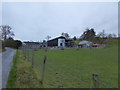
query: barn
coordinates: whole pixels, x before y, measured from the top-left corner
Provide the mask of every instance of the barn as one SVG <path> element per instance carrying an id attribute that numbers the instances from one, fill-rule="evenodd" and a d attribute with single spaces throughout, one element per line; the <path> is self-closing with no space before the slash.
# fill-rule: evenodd
<path id="1" fill-rule="evenodd" d="M 47 46 L 50 47 L 70 47 L 74 46 L 74 44 L 73 40 L 66 39 L 64 36 L 60 36 L 58 37 L 47 41 Z"/>
<path id="2" fill-rule="evenodd" d="M 47 41 L 47 46 L 50 47 L 56 46 L 61 47 L 59 46 L 64 47 L 65 47 L 65 39 L 66 41 L 65 37 L 61 36 L 56 38 L 55 38 Z"/>

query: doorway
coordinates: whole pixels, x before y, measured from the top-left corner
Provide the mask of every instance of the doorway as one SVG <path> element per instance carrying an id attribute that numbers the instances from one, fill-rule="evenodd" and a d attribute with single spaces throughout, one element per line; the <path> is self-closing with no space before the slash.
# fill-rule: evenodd
<path id="1" fill-rule="evenodd" d="M 61 44 L 60 42 L 60 46 L 63 46 L 62 42 Z"/>

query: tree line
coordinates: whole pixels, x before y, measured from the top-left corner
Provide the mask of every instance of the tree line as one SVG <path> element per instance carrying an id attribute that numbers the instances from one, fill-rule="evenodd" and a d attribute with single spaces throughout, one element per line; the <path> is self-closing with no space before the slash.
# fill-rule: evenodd
<path id="1" fill-rule="evenodd" d="M 114 38 L 118 36 L 115 34 L 109 34 L 111 33 L 108 34 L 104 31 L 106 30 L 103 30 L 97 34 L 96 33 L 94 29 L 95 28 L 87 28 L 79 37 L 78 39 L 75 35 L 73 38 L 70 38 L 70 35 L 67 33 L 62 33 L 61 35 L 65 37 L 67 38 L 65 39 L 73 39 L 74 41 L 79 40 L 83 40 L 92 41 L 94 43 L 106 44 L 111 38 Z"/>
<path id="2" fill-rule="evenodd" d="M 94 43 L 98 43 L 102 44 L 107 43 L 110 38 L 115 37 L 117 36 L 114 34 L 106 34 L 104 29 L 102 32 L 101 32 L 97 34 L 96 33 L 94 29 L 95 28 L 87 28 L 82 34 L 82 36 L 81 34 L 79 38 L 78 38 L 75 36 L 72 38 L 74 41 L 78 39 L 80 40 L 84 40 L 91 41 Z M 0 28 L 1 32 L 0 33 L 1 33 L 0 38 L 1 39 L 0 42 L 2 42 L 2 48 L 6 47 L 10 47 L 18 49 L 22 44 L 23 43 L 19 40 L 14 40 L 13 37 L 15 36 L 14 32 L 13 32 L 11 27 L 8 25 L 1 25 Z M 64 31 L 61 35 L 63 36 L 67 39 L 71 39 L 69 34 L 68 33 L 64 33 Z M 51 37 L 52 36 L 47 36 L 46 38 L 48 41 Z"/>
<path id="3" fill-rule="evenodd" d="M 13 37 L 15 36 L 14 32 L 13 32 L 11 27 L 8 25 L 1 25 L 0 28 L 1 32 L 0 39 L 2 40 L 0 40 L 2 43 L 2 49 L 6 48 L 4 47 L 9 47 L 18 49 L 22 44 L 23 43 L 19 40 L 14 40 Z"/>

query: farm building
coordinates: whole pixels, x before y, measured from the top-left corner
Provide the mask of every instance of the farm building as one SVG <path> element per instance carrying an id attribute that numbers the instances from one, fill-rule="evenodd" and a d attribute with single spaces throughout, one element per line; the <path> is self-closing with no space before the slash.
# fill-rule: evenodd
<path id="1" fill-rule="evenodd" d="M 59 46 L 65 47 L 65 39 L 66 41 L 65 37 L 61 36 L 56 38 L 55 38 L 48 41 L 47 42 L 48 47 L 51 47 L 56 46 L 61 47 Z"/>
<path id="2" fill-rule="evenodd" d="M 64 47 L 62 48 L 66 47 L 70 47 L 74 46 L 74 41 L 72 40 L 66 39 L 65 37 L 61 36 L 56 38 L 46 41 L 48 42 L 45 41 L 41 42 L 28 42 L 30 41 L 26 42 L 23 42 L 23 45 L 25 45 L 32 49 L 40 49 L 46 47 Z"/>
<path id="3" fill-rule="evenodd" d="M 39 49 L 45 47 L 47 47 L 47 43 L 45 42 L 40 43 L 42 42 L 23 42 L 23 44 L 28 46 L 29 48 L 34 49 Z"/>
<path id="4" fill-rule="evenodd" d="M 87 41 L 83 40 L 85 41 L 81 41 L 78 43 L 78 47 L 82 48 L 86 48 L 92 46 L 92 42 L 88 41 Z"/>
<path id="5" fill-rule="evenodd" d="M 71 40 L 64 38 L 66 37 L 61 36 L 56 38 L 55 38 L 48 41 L 47 42 L 47 46 L 50 47 L 56 47 L 54 46 L 59 47 L 72 47 L 74 44 L 75 43 Z"/>

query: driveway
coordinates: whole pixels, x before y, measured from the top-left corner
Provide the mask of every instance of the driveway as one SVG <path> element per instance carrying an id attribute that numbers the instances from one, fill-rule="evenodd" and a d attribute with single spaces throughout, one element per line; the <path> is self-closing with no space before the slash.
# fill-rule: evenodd
<path id="1" fill-rule="evenodd" d="M 0 61 L 0 65 L 3 65 L 2 66 L 2 70 L 1 69 L 0 74 L 1 72 L 3 73 L 1 74 L 0 75 L 0 78 L 2 76 L 2 84 L 1 86 L 0 84 L 0 89 L 2 85 L 2 89 L 3 88 L 6 88 L 6 86 L 8 79 L 9 73 L 11 69 L 13 62 L 13 57 L 16 53 L 16 50 L 10 48 L 6 48 L 6 51 L 2 53 L 0 53 L 0 56 L 2 56 L 2 60 Z M 1 63 L 2 63 L 3 64 L 1 64 Z"/>

